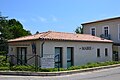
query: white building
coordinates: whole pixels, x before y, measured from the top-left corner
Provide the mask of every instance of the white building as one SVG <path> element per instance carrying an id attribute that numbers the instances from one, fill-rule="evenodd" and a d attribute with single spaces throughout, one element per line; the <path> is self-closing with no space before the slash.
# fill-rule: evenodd
<path id="1" fill-rule="evenodd" d="M 91 35 L 103 38 L 112 40 L 113 42 L 113 56 L 115 61 L 119 61 L 120 59 L 120 17 L 113 17 L 115 18 L 111 18 L 100 20 L 89 22 L 84 23 L 82 24 L 83 28 L 84 35 L 85 34 L 91 34 Z"/>
<path id="2" fill-rule="evenodd" d="M 112 59 L 112 43 L 114 43 L 110 40 L 105 39 L 90 35 L 84 34 L 78 34 L 61 32 L 47 31 L 49 32 L 44 32 L 37 34 L 29 36 L 22 37 L 14 39 L 8 41 L 9 43 L 9 53 L 10 55 L 14 55 L 13 59 L 12 57 L 12 62 L 15 64 L 33 64 L 35 63 L 34 58 L 29 59 L 31 58 L 30 57 L 35 55 L 35 53 L 42 58 L 37 58 L 38 61 L 37 62 L 38 66 L 40 66 L 44 68 L 52 68 L 57 66 L 55 65 L 59 65 L 61 67 L 66 68 L 72 66 L 81 65 L 85 64 L 89 62 L 100 62 L 111 61 Z M 59 55 L 59 58 L 58 56 L 55 58 L 56 55 Z"/>

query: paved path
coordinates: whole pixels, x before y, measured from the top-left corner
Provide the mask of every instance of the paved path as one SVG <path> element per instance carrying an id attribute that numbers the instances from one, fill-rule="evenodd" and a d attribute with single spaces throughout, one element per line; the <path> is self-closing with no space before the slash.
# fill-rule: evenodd
<path id="1" fill-rule="evenodd" d="M 120 80 L 120 67 L 115 67 L 117 68 L 114 68 L 102 70 L 90 72 L 79 73 L 70 75 L 58 76 L 47 76 L 43 77 L 41 76 L 14 76 L 0 75 L 0 80 Z"/>

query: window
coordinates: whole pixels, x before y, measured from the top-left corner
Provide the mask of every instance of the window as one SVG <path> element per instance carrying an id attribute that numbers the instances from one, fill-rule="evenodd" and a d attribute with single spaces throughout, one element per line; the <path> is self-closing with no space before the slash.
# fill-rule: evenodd
<path id="1" fill-rule="evenodd" d="M 108 48 L 105 48 L 105 56 L 108 56 Z"/>
<path id="2" fill-rule="evenodd" d="M 100 57 L 100 49 L 97 49 L 97 57 Z"/>
<path id="3" fill-rule="evenodd" d="M 55 47 L 55 67 L 57 68 L 58 67 L 62 67 L 62 47 Z"/>
<path id="4" fill-rule="evenodd" d="M 109 36 L 109 30 L 108 26 L 106 26 L 102 29 L 105 29 L 103 30 L 104 32 L 104 36 L 107 37 Z"/>
<path id="5" fill-rule="evenodd" d="M 17 64 L 22 65 L 26 65 L 27 63 L 27 47 L 17 47 Z"/>
<path id="6" fill-rule="evenodd" d="M 67 67 L 73 66 L 73 49 L 75 48 L 71 47 L 67 47 Z"/>
<path id="7" fill-rule="evenodd" d="M 94 27 L 92 27 L 90 31 L 91 31 L 91 35 L 95 36 L 96 34 L 96 28 Z"/>
<path id="8" fill-rule="evenodd" d="M 118 24 L 118 40 L 120 40 L 120 24 Z"/>

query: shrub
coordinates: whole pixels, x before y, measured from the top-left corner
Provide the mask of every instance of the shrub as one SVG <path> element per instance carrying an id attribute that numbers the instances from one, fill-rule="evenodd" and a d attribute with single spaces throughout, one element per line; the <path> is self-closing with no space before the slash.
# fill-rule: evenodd
<path id="1" fill-rule="evenodd" d="M 0 67 L 0 71 L 3 70 L 1 71 L 8 70 L 9 70 L 9 67 Z"/>
<path id="2" fill-rule="evenodd" d="M 23 65 L 17 65 L 10 67 L 9 68 L 9 63 L 5 63 L 5 59 L 4 61 L 5 57 L 4 56 L 0 56 L 0 60 L 2 61 L 0 64 L 0 70 L 6 70 L 19 71 L 36 71 L 36 70 L 35 66 Z M 62 68 L 59 68 L 59 71 L 71 70 L 82 69 L 90 68 L 104 66 L 116 64 L 120 64 L 120 61 L 105 61 L 107 62 L 103 62 L 89 63 L 85 64 L 87 65 L 77 66 L 72 66 L 66 69 Z M 45 69 L 41 68 L 39 68 L 38 66 L 37 71 L 42 72 L 51 72 L 58 71 L 58 68 L 43 68 Z"/>
<path id="3" fill-rule="evenodd" d="M 0 67 L 8 67 L 9 65 L 8 61 L 6 60 L 6 56 L 0 56 Z"/>
<path id="4" fill-rule="evenodd" d="M 61 68 L 57 69 L 59 68 L 41 68 L 43 69 L 39 68 L 39 71 L 42 72 L 54 72 L 59 70 L 60 71 L 65 71 L 67 69 Z"/>
<path id="5" fill-rule="evenodd" d="M 35 67 L 31 66 L 26 65 L 28 66 L 24 65 L 17 65 L 12 67 L 11 66 L 11 70 L 16 71 L 35 71 Z"/>
<path id="6" fill-rule="evenodd" d="M 67 69 L 70 70 L 80 69 L 80 66 L 72 66 Z"/>
<path id="7" fill-rule="evenodd" d="M 102 62 L 90 63 L 85 64 L 87 65 L 77 66 L 72 66 L 67 69 L 69 70 L 73 70 L 80 69 L 91 68 L 95 67 L 106 66 L 116 64 L 120 64 L 120 61 L 105 61 L 107 62 Z"/>
<path id="8" fill-rule="evenodd" d="M 7 51 L 0 51 L 0 55 L 6 55 L 7 53 Z"/>

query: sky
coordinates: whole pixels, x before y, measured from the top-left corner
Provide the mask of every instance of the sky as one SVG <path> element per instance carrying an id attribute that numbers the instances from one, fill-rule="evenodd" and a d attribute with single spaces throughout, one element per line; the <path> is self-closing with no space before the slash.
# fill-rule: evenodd
<path id="1" fill-rule="evenodd" d="M 109 18 L 116 17 L 120 16 L 120 0 L 0 0 L 0 12 L 2 12 L 2 16 L 6 16 L 10 17 L 7 19 L 13 19 L 13 18 L 21 22 L 26 30 L 30 30 L 33 35 L 34 33 L 35 35 L 36 31 L 42 32 L 49 31 L 67 32 L 71 32 L 74 33 L 75 29 L 83 23 L 86 22 L 98 20 Z"/>

